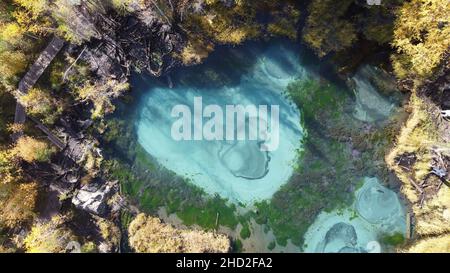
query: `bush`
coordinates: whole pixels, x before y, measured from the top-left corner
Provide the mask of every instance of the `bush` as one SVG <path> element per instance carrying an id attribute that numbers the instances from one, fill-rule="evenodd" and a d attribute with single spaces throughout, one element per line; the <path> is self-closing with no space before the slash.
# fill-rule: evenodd
<path id="1" fill-rule="evenodd" d="M 19 139 L 16 144 L 14 151 L 15 155 L 30 163 L 35 162 L 42 162 L 49 161 L 51 156 L 55 152 L 46 142 L 38 140 L 28 136 L 24 136 Z"/>
<path id="2" fill-rule="evenodd" d="M 37 195 L 38 186 L 36 182 L 26 183 L 21 184 L 9 183 L 4 184 L 0 183 L 0 219 L 2 219 L 2 223 L 9 227 L 14 227 L 20 224 L 30 221 L 34 216 L 34 212 Z"/>
<path id="3" fill-rule="evenodd" d="M 250 237 L 251 233 L 248 223 L 246 222 L 243 226 L 240 232 L 240 235 L 242 239 L 246 239 Z"/>
<path id="4" fill-rule="evenodd" d="M 144 214 L 139 214 L 130 224 L 128 229 L 130 246 L 137 252 L 157 253 L 174 252 L 181 253 L 228 252 L 230 245 L 228 238 L 224 235 L 216 234 L 211 232 L 207 232 L 194 230 L 180 230 L 175 228 L 170 225 L 162 223 L 158 218 L 147 216 Z"/>
<path id="5" fill-rule="evenodd" d="M 405 239 L 402 233 L 395 233 L 393 234 L 387 234 L 381 237 L 380 241 L 384 244 L 394 246 L 400 245 L 404 243 L 405 241 Z"/>
<path id="6" fill-rule="evenodd" d="M 47 223 L 39 223 L 32 227 L 31 231 L 27 236 L 24 241 L 26 251 L 30 253 L 61 253 L 66 252 L 66 248 L 71 241 L 75 241 L 77 239 L 70 229 L 64 226 L 64 219 L 60 216 L 54 216 L 52 220 Z"/>
<path id="7" fill-rule="evenodd" d="M 58 112 L 56 108 L 56 103 L 49 93 L 43 90 L 36 88 L 31 88 L 27 94 L 20 96 L 19 100 L 26 108 L 28 114 L 33 115 L 38 115 L 42 116 L 45 123 L 53 123 L 57 116 Z"/>
<path id="8" fill-rule="evenodd" d="M 405 2 L 399 11 L 394 30 L 394 35 L 393 46 L 396 47 L 398 54 L 393 56 L 392 60 L 394 69 L 398 78 L 404 78 L 408 75 L 421 77 L 428 77 L 439 64 L 450 46 L 450 41 L 448 38 L 450 35 L 450 24 L 448 19 L 450 7 L 449 0 L 414 0 Z"/>

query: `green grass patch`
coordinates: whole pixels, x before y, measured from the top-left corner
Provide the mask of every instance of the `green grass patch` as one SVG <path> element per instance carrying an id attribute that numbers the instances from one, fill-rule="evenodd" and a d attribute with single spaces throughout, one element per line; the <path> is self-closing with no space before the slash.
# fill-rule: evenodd
<path id="1" fill-rule="evenodd" d="M 238 239 L 234 240 L 233 239 L 232 246 L 232 252 L 235 253 L 241 253 L 242 251 L 242 241 Z"/>
<path id="2" fill-rule="evenodd" d="M 292 100 L 301 110 L 305 120 L 325 118 L 330 119 L 337 119 L 342 116 L 343 107 L 349 98 L 344 92 L 331 83 L 322 83 L 315 79 L 309 79 L 296 81 L 290 84 L 287 88 L 287 94 Z"/>
<path id="3" fill-rule="evenodd" d="M 308 133 L 307 138 L 303 140 L 303 148 L 296 164 L 295 172 L 290 181 L 277 192 L 270 201 L 261 202 L 256 204 L 258 212 L 253 215 L 258 224 L 266 224 L 273 230 L 277 243 L 282 246 L 286 246 L 289 239 L 294 244 L 299 246 L 303 245 L 303 236 L 321 210 L 329 211 L 346 206 L 351 203 L 353 195 L 347 191 L 349 185 L 356 184 L 357 180 L 354 172 L 351 171 L 353 164 L 350 152 L 345 143 L 339 141 L 330 136 L 331 128 L 347 117 L 344 111 L 345 104 L 350 102 L 350 97 L 335 85 L 328 83 L 322 83 L 314 79 L 307 79 L 298 81 L 290 84 L 287 89 L 287 93 L 302 112 L 302 125 Z"/>
<path id="4" fill-rule="evenodd" d="M 250 237 L 251 233 L 249 224 L 247 223 L 249 222 L 245 222 L 242 227 L 241 231 L 240 232 L 240 236 L 242 239 L 246 239 Z"/>
<path id="5" fill-rule="evenodd" d="M 402 233 L 396 232 L 398 233 L 390 234 L 385 234 L 380 237 L 380 242 L 383 244 L 393 246 L 397 246 L 403 244 L 405 241 L 404 235 Z"/>
<path id="6" fill-rule="evenodd" d="M 113 178 L 120 181 L 123 193 L 129 196 L 136 201 L 145 212 L 150 213 L 156 213 L 160 207 L 165 207 L 169 214 L 174 213 L 188 226 L 195 224 L 210 230 L 217 228 L 216 224 L 228 227 L 234 229 L 237 225 L 239 221 L 235 205 L 229 203 L 224 199 L 217 196 L 209 196 L 201 189 L 181 179 L 176 179 L 175 175 L 171 172 L 159 175 L 163 179 L 156 179 L 153 177 L 139 177 L 125 164 L 118 161 L 113 161 L 109 163 L 110 173 Z M 172 181 L 172 184 L 166 181 Z M 157 170 L 163 172 L 165 170 Z M 167 180 L 165 178 L 166 174 Z"/>

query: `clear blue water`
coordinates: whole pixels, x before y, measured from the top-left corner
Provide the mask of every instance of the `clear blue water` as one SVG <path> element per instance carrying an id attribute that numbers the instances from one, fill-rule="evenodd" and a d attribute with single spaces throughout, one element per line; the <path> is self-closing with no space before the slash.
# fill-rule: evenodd
<path id="1" fill-rule="evenodd" d="M 151 157 L 164 167 L 185 178 L 211 195 L 217 194 L 233 203 L 249 207 L 256 201 L 266 200 L 270 203 L 272 197 L 291 177 L 295 170 L 299 153 L 308 134 L 301 124 L 301 111 L 287 98 L 285 91 L 288 84 L 296 80 L 310 78 L 315 79 L 333 77 L 315 69 L 314 65 L 305 66 L 298 49 L 286 43 L 275 42 L 265 46 L 252 45 L 225 50 L 226 54 L 218 52 L 199 67 L 182 68 L 172 74 L 173 88 L 169 87 L 168 81 L 135 74 L 132 80 L 134 92 L 140 93 L 135 116 L 133 120 L 138 142 Z M 353 203 L 347 207 L 337 210 L 319 213 L 317 217 L 308 220 L 311 225 L 305 235 L 303 250 L 309 252 L 373 252 L 384 251 L 379 243 L 381 236 L 405 232 L 405 211 L 396 193 L 382 185 L 382 181 L 367 174 L 355 173 L 355 180 L 365 176 L 363 186 L 357 191 L 347 193 L 353 196 Z M 186 105 L 193 111 L 194 97 L 201 97 L 203 106 L 216 105 L 225 109 L 227 105 L 278 105 L 280 109 L 279 148 L 273 151 L 260 151 L 260 141 L 250 140 L 175 140 L 171 133 L 172 127 L 177 118 L 171 115 L 173 107 L 180 104 Z M 368 78 L 377 72 L 365 66 L 353 77 L 354 89 L 346 87 L 344 91 L 355 94 L 353 103 L 349 105 L 347 118 L 355 120 L 348 124 L 364 124 L 370 126 L 387 119 L 395 109 L 395 104 L 380 94 Z M 267 245 L 275 239 L 271 233 L 252 232 L 251 238 L 243 240 L 245 250 L 252 251 L 268 251 Z M 298 245 L 287 249 L 277 245 L 274 251 L 300 251 Z M 296 204 L 285 204 L 287 209 Z M 204 117 L 203 125 L 210 119 Z M 192 123 L 191 130 L 197 129 Z M 233 230 L 231 236 L 237 236 Z"/>
<path id="2" fill-rule="evenodd" d="M 134 88 L 145 91 L 139 105 L 139 117 L 136 121 L 138 141 L 147 152 L 156 158 L 158 162 L 170 170 L 189 179 L 194 184 L 204 189 L 207 193 L 218 194 L 222 197 L 237 202 L 248 203 L 269 198 L 290 178 L 304 132 L 300 124 L 300 110 L 285 97 L 284 91 L 289 82 L 306 76 L 306 71 L 298 62 L 299 56 L 290 48 L 277 44 L 256 52 L 241 52 L 241 54 L 257 54 L 249 71 L 241 74 L 230 83 L 219 86 L 200 87 L 176 83 L 172 89 L 167 86 L 156 86 L 144 78 L 135 81 Z M 247 135 L 246 140 L 175 140 L 171 134 L 172 125 L 178 118 L 171 116 L 172 107 L 180 104 L 187 105 L 194 112 L 194 97 L 201 97 L 203 106 L 218 105 L 226 112 L 226 105 L 244 105 L 267 106 L 269 114 L 273 105 L 279 106 L 279 146 L 271 151 L 261 151 L 258 140 L 250 140 Z M 203 118 L 203 125 L 210 119 Z"/>

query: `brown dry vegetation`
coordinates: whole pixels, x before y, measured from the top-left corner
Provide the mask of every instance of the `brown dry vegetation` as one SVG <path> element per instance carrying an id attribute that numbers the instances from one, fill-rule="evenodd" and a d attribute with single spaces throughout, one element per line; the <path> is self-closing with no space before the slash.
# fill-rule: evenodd
<path id="1" fill-rule="evenodd" d="M 221 253 L 228 252 L 230 248 L 230 240 L 224 235 L 209 232 L 194 230 L 185 230 L 177 229 L 168 224 L 162 223 L 160 219 L 143 214 L 139 214 L 130 224 L 129 229 L 129 239 L 130 245 L 136 252 L 153 253 L 194 253 L 217 252 Z"/>
<path id="2" fill-rule="evenodd" d="M 408 249 L 407 248 L 407 252 L 412 253 L 449 253 L 450 251 L 450 235 L 442 235 L 444 236 L 439 236 L 437 237 L 424 239 L 418 242 L 412 246 Z"/>
<path id="3" fill-rule="evenodd" d="M 437 158 L 436 151 L 444 155 L 449 152 L 450 145 L 443 140 L 444 133 L 440 132 L 438 124 L 439 114 L 433 110 L 433 106 L 423 98 L 412 94 L 409 107 L 411 111 L 410 117 L 402 129 L 397 139 L 396 145 L 386 157 L 386 161 L 391 169 L 395 172 L 402 182 L 402 192 L 411 204 L 411 209 L 415 217 L 414 233 L 419 237 L 441 235 L 450 233 L 450 190 L 448 186 L 436 176 L 431 173 L 433 162 Z M 424 241 L 418 241 L 416 247 L 411 248 L 413 252 L 421 250 L 425 250 L 433 252 L 441 250 L 442 245 L 436 245 L 436 249 L 432 249 L 432 245 L 428 242 L 432 239 L 424 239 Z"/>

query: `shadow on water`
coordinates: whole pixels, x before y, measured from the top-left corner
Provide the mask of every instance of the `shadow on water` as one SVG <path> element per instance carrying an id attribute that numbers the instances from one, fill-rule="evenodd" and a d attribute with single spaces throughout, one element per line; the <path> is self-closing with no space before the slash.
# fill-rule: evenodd
<path id="1" fill-rule="evenodd" d="M 248 41 L 239 46 L 223 45 L 216 48 L 202 64 L 186 67 L 177 67 L 169 74 L 175 86 L 187 86 L 197 89 L 207 89 L 226 86 L 233 87 L 240 84 L 242 76 L 251 72 L 257 63 L 258 57 L 271 46 L 276 45 L 282 46 L 280 50 L 283 48 L 297 53 L 298 63 L 303 67 L 322 78 L 332 82 L 340 87 L 344 87 L 345 83 L 335 72 L 335 68 L 328 61 L 317 58 L 311 50 L 298 42 L 293 42 L 290 40 L 279 38 L 269 42 L 255 41 Z M 134 74 L 132 77 L 132 84 L 139 82 L 136 78 L 145 78 L 148 82 L 161 87 L 168 87 L 167 77 L 157 78 L 144 74 L 140 75 Z M 292 63 L 283 52 L 279 52 L 275 57 L 277 62 L 288 70 L 293 70 Z M 133 86 L 133 90 L 138 89 Z"/>
<path id="2" fill-rule="evenodd" d="M 342 92 L 354 99 L 354 93 L 348 87 L 345 81 L 336 73 L 336 69 L 329 61 L 319 59 L 310 49 L 298 42 L 293 42 L 290 40 L 282 38 L 274 39 L 269 42 L 255 41 L 248 41 L 239 46 L 234 46 L 228 45 L 218 46 L 202 64 L 186 67 L 176 67 L 169 75 L 174 87 L 187 87 L 196 89 L 200 91 L 223 88 L 224 87 L 232 88 L 238 86 L 241 82 L 243 76 L 251 73 L 257 64 L 259 56 L 271 46 L 276 45 L 280 45 L 280 51 L 284 48 L 297 54 L 298 64 L 307 70 L 309 74 L 325 82 L 333 83 L 336 87 L 337 92 Z M 169 86 L 168 77 L 162 77 L 158 78 L 145 74 L 138 74 L 134 73 L 131 78 L 131 83 L 134 101 L 133 103 L 124 105 L 120 108 L 126 111 L 117 110 L 123 115 L 131 115 L 129 108 L 136 109 L 141 97 L 145 94 L 149 86 L 165 88 Z M 293 71 L 292 62 L 283 52 L 278 52 L 274 56 L 277 63 L 288 71 Z"/>
<path id="3" fill-rule="evenodd" d="M 295 52 L 298 63 L 307 70 L 312 77 L 325 81 L 337 85 L 336 92 L 350 92 L 344 82 L 337 76 L 332 65 L 324 61 L 319 60 L 311 51 L 300 44 L 284 39 L 276 39 L 267 43 L 258 41 L 250 41 L 238 47 L 228 46 L 219 46 L 202 64 L 189 67 L 181 67 L 174 70 L 170 75 L 175 88 L 186 87 L 202 90 L 213 90 L 225 87 L 231 88 L 239 86 L 244 75 L 250 74 L 258 63 L 259 59 L 269 47 L 279 46 L 281 52 L 271 51 L 270 55 L 280 67 L 284 67 L 288 71 L 295 71 L 292 60 L 292 55 L 284 54 L 283 49 Z M 155 115 L 158 111 L 153 111 L 151 105 L 142 105 L 144 96 L 150 92 L 148 87 L 168 88 L 168 82 L 166 77 L 158 78 L 141 74 L 133 74 L 131 81 L 133 99 L 131 103 L 122 103 L 118 108 L 114 116 L 127 122 L 127 126 L 134 128 L 140 119 L 149 117 L 142 117 L 139 111 L 143 109 L 151 113 L 152 119 L 158 119 Z M 124 160 L 127 164 L 132 165 L 135 158 L 133 151 L 124 149 L 123 145 L 111 145 L 114 155 Z M 329 139 L 325 133 L 327 129 L 317 120 L 305 117 L 304 121 L 308 124 L 309 130 L 315 130 L 314 135 L 324 140 Z M 328 158 L 312 143 L 306 142 L 310 149 L 315 151 L 315 157 L 328 162 Z M 137 142 L 136 130 L 132 129 L 130 132 L 131 142 Z M 283 116 L 279 117 L 283 120 Z"/>

